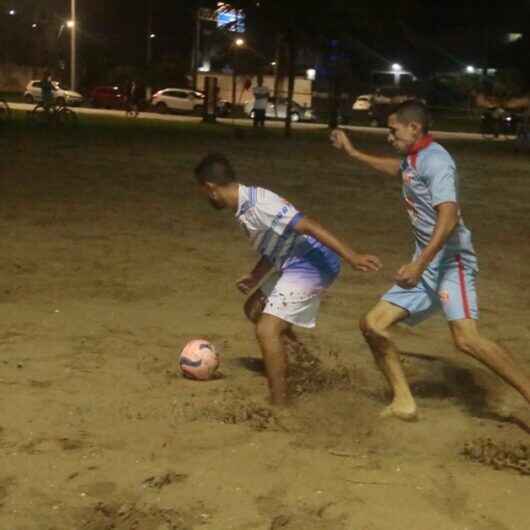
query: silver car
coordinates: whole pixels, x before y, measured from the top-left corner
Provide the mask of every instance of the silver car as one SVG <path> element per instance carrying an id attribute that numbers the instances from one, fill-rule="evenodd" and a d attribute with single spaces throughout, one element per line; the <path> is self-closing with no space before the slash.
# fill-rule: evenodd
<path id="1" fill-rule="evenodd" d="M 81 105 L 84 99 L 82 95 L 77 92 L 65 89 L 63 89 L 57 81 L 52 81 L 52 95 L 56 104 L 61 105 L 70 105 L 74 106 Z M 29 82 L 25 89 L 24 96 L 25 102 L 30 103 L 38 102 L 42 101 L 42 95 L 41 80 L 34 80 Z"/>
<path id="2" fill-rule="evenodd" d="M 274 98 L 269 98 L 266 110 L 266 119 L 285 119 L 287 114 L 287 98 L 278 98 L 276 106 Z M 301 105 L 294 101 L 293 100 L 291 108 L 291 119 L 293 122 L 306 121 L 313 121 L 314 117 L 312 109 Z M 254 101 L 250 100 L 245 105 L 245 112 L 252 120 L 254 117 Z"/>

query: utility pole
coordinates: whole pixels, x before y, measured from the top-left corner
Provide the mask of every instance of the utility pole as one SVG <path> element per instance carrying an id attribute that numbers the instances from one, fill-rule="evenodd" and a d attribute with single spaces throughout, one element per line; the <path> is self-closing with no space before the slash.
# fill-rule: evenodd
<path id="1" fill-rule="evenodd" d="M 70 87 L 72 91 L 76 90 L 77 81 L 76 76 L 76 33 L 77 29 L 76 8 L 76 0 L 71 0 L 71 22 L 70 57 Z"/>
<path id="2" fill-rule="evenodd" d="M 201 27 L 201 11 L 198 7 L 195 12 L 195 30 L 191 66 L 192 88 L 194 90 L 198 89 L 197 88 L 197 74 L 199 58 L 200 49 Z"/>
<path id="3" fill-rule="evenodd" d="M 152 26 L 153 19 L 152 12 L 152 6 L 150 2 L 149 5 L 148 18 L 147 25 L 147 29 L 146 62 L 146 69 L 147 81 L 145 87 L 145 97 L 148 102 L 151 98 L 152 91 L 151 80 L 151 76 L 150 69 L 152 58 L 152 41 L 154 37 Z"/>

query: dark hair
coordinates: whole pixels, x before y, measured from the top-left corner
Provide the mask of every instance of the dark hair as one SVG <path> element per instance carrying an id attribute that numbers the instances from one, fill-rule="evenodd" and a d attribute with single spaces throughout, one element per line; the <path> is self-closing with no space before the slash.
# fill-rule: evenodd
<path id="1" fill-rule="evenodd" d="M 392 114 L 395 114 L 398 121 L 405 124 L 408 124 L 412 122 L 416 122 L 420 124 L 424 133 L 429 131 L 431 120 L 430 114 L 425 104 L 418 100 L 410 100 L 402 103 L 396 107 Z"/>
<path id="2" fill-rule="evenodd" d="M 195 168 L 194 173 L 196 180 L 201 184 L 208 182 L 219 185 L 225 185 L 235 181 L 235 173 L 233 167 L 224 155 L 217 153 L 212 153 L 203 158 L 199 164 Z"/>

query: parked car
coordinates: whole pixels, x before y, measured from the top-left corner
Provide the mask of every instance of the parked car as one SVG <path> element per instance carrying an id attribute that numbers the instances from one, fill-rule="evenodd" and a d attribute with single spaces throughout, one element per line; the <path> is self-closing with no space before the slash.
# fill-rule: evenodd
<path id="1" fill-rule="evenodd" d="M 269 98 L 266 110 L 266 118 L 271 119 L 285 119 L 287 114 L 287 98 L 278 98 L 276 106 L 274 98 Z M 293 122 L 306 121 L 314 121 L 314 116 L 312 109 L 301 105 L 293 100 L 291 108 L 291 119 Z M 245 112 L 252 120 L 254 117 L 254 100 L 251 100 L 245 103 Z"/>
<path id="2" fill-rule="evenodd" d="M 366 111 L 370 109 L 371 108 L 374 96 L 369 94 L 367 95 L 361 95 L 357 97 L 352 106 L 352 110 L 362 111 Z"/>
<path id="3" fill-rule="evenodd" d="M 502 108 L 498 107 L 496 108 L 486 109 L 481 115 L 480 131 L 483 136 L 488 137 L 488 136 L 497 137 L 501 135 L 507 136 L 512 135 L 516 136 L 520 130 L 524 119 L 523 115 L 515 112 L 508 111 Z"/>
<path id="4" fill-rule="evenodd" d="M 189 89 L 172 88 L 168 88 L 159 91 L 154 94 L 151 100 L 151 106 L 157 111 L 161 113 L 165 113 L 173 111 L 188 112 L 202 112 L 204 107 L 205 97 L 205 93 Z M 231 104 L 227 101 L 223 99 L 218 99 L 217 104 L 217 114 L 221 116 L 225 116 L 229 114 L 231 110 Z"/>
<path id="5" fill-rule="evenodd" d="M 370 126 L 377 127 L 386 127 L 389 115 L 393 112 L 397 106 L 406 101 L 415 100 L 420 102 L 426 105 L 426 100 L 422 98 L 417 98 L 414 96 L 403 95 L 385 99 L 388 101 L 383 102 L 378 102 L 376 98 L 368 111 Z M 379 100 L 383 101 L 383 99 Z"/>
<path id="6" fill-rule="evenodd" d="M 228 116 L 230 113 L 232 109 L 232 104 L 228 101 L 227 100 L 218 98 L 217 103 L 217 114 L 220 116 Z"/>
<path id="7" fill-rule="evenodd" d="M 100 86 L 92 89 L 89 95 L 89 101 L 93 107 L 102 108 L 120 108 L 124 105 L 126 98 L 118 86 Z"/>
<path id="8" fill-rule="evenodd" d="M 63 89 L 57 81 L 52 81 L 53 98 L 56 104 L 61 105 L 65 105 L 76 106 L 81 105 L 84 99 L 82 95 L 77 92 L 65 89 Z M 24 94 L 24 99 L 27 103 L 42 102 L 42 95 L 41 80 L 33 80 L 27 84 Z"/>
<path id="9" fill-rule="evenodd" d="M 151 105 L 155 110 L 161 113 L 165 113 L 173 111 L 188 112 L 201 111 L 203 107 L 205 96 L 200 92 L 188 89 L 172 88 L 167 88 L 157 92 L 152 96 Z"/>

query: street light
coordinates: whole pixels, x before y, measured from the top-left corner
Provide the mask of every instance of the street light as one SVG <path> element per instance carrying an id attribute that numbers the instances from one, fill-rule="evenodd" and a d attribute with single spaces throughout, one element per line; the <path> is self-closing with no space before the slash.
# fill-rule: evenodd
<path id="1" fill-rule="evenodd" d="M 11 17 L 12 16 L 16 15 L 16 10 L 14 9 L 10 9 L 8 13 Z"/>
<path id="2" fill-rule="evenodd" d="M 394 82 L 395 86 L 400 84 L 400 79 L 402 71 L 402 66 L 398 63 L 394 63 L 391 68 L 394 74 Z"/>
<path id="3" fill-rule="evenodd" d="M 244 39 L 240 38 L 237 38 L 234 42 L 237 47 L 241 47 L 244 46 L 245 42 Z"/>
<path id="4" fill-rule="evenodd" d="M 471 65 L 468 65 L 466 68 L 466 72 L 469 74 L 471 74 L 475 73 L 475 67 Z"/>

